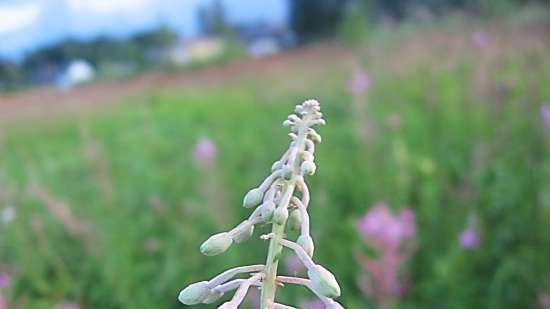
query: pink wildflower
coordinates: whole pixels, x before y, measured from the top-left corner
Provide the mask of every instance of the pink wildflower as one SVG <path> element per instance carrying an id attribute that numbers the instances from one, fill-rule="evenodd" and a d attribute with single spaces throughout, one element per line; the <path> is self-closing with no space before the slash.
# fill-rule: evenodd
<path id="1" fill-rule="evenodd" d="M 397 298 L 403 294 L 405 285 L 401 267 L 413 252 L 416 233 L 415 215 L 411 209 L 404 209 L 397 215 L 393 215 L 386 203 L 378 203 L 359 221 L 358 228 L 359 232 L 367 244 L 377 251 L 377 258 L 371 258 L 359 254 L 357 258 L 365 272 L 362 276 L 361 287 L 363 291 L 376 300 L 380 308 L 389 308 Z"/>
<path id="2" fill-rule="evenodd" d="M 11 281 L 11 276 L 7 273 L 0 273 L 0 289 L 2 289 L 6 288 L 10 285 Z"/>
<path id="3" fill-rule="evenodd" d="M 461 247 L 465 249 L 474 249 L 480 246 L 480 239 L 477 231 L 475 227 L 473 226 L 468 226 L 467 228 L 462 231 L 459 237 L 459 242 Z"/>
<path id="4" fill-rule="evenodd" d="M 305 301 L 300 304 L 299 308 L 304 309 L 323 309 L 325 308 L 325 304 L 320 300 L 316 299 L 315 300 L 311 300 Z"/>
<path id="5" fill-rule="evenodd" d="M 483 31 L 476 31 L 472 36 L 472 40 L 476 47 L 481 48 L 482 48 L 486 47 L 489 43 L 489 37 L 487 33 Z"/>
<path id="6" fill-rule="evenodd" d="M 541 108 L 541 113 L 544 125 L 548 128 L 550 129 L 550 103 L 546 103 L 548 104 L 544 104 Z"/>
<path id="7" fill-rule="evenodd" d="M 287 257 L 284 262 L 284 265 L 287 272 L 294 275 L 300 274 L 305 272 L 307 270 L 306 269 L 303 263 L 296 255 L 292 255 L 292 256 Z"/>
<path id="8" fill-rule="evenodd" d="M 357 69 L 354 74 L 353 78 L 349 81 L 349 88 L 352 94 L 361 94 L 363 93 L 370 88 L 372 84 L 371 80 L 369 76 L 365 71 L 361 69 Z"/>
<path id="9" fill-rule="evenodd" d="M 207 138 L 201 138 L 197 143 L 193 151 L 193 159 L 198 166 L 202 167 L 206 167 L 211 166 L 214 162 L 217 156 L 217 147 L 215 143 L 211 140 Z"/>

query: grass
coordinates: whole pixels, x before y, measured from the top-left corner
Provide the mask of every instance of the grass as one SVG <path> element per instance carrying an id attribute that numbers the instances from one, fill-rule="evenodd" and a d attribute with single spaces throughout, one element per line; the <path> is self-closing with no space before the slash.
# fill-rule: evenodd
<path id="1" fill-rule="evenodd" d="M 373 85 L 364 98 L 355 101 L 346 88 L 351 69 L 348 62 L 318 63 L 297 70 L 290 67 L 277 77 L 236 82 L 228 86 L 160 90 L 124 99 L 123 103 L 98 112 L 59 119 L 55 122 L 30 122 L 4 126 L 0 146 L 0 184 L 2 205 L 15 205 L 16 220 L 0 226 L 0 268 L 14 273 L 14 284 L 5 291 L 14 308 L 50 308 L 62 302 L 76 302 L 87 308 L 178 308 L 176 294 L 188 283 L 210 277 L 231 266 L 263 261 L 267 244 L 257 239 L 235 247 L 221 257 L 203 258 L 197 248 L 208 235 L 236 224 L 248 211 L 240 206 L 243 194 L 265 176 L 273 162 L 288 146 L 286 131 L 280 124 L 294 105 L 311 95 L 320 99 L 328 125 L 320 130 L 324 140 L 317 150 L 318 173 L 309 181 L 312 192 L 312 232 L 317 244 L 317 257 L 342 281 L 342 303 L 349 309 L 373 305 L 357 286 L 359 267 L 352 257 L 353 250 L 367 250 L 355 229 L 356 220 L 375 202 L 385 200 L 394 208 L 410 207 L 416 212 L 419 235 L 417 252 L 406 268 L 411 272 L 410 287 L 399 307 L 408 308 L 477 308 L 534 307 L 538 295 L 549 287 L 550 238 L 546 230 L 550 222 L 550 133 L 540 117 L 540 104 L 550 99 L 550 45 L 543 32 L 546 22 L 483 24 L 493 41 L 483 50 L 472 46 L 468 36 L 474 29 L 464 24 L 450 28 L 426 27 L 403 35 L 381 34 L 352 52 L 373 78 Z M 204 170 L 194 165 L 191 154 L 196 141 L 205 135 L 219 146 L 219 156 L 214 168 Z M 457 238 L 471 212 L 478 214 L 483 244 L 477 251 L 460 250 Z M 282 289 L 282 301 L 288 303 L 310 298 L 305 290 Z M 373 133 L 367 141 L 360 139 L 357 110 L 364 114 Z M 392 128 L 387 123 L 390 116 L 400 116 L 402 127 Z"/>

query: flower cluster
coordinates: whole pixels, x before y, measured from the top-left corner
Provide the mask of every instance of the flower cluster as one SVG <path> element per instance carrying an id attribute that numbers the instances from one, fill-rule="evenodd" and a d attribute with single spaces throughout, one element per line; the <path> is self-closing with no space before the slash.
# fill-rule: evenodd
<path id="1" fill-rule="evenodd" d="M 271 174 L 257 187 L 250 190 L 243 199 L 243 207 L 254 209 L 248 218 L 231 230 L 213 235 L 200 246 L 201 253 L 207 256 L 213 256 L 223 253 L 235 243 L 242 243 L 253 237 L 255 224 L 272 224 L 272 232 L 260 238 L 270 241 L 266 265 L 253 265 L 237 267 L 226 271 L 212 279 L 191 284 L 181 291 L 178 298 L 183 304 L 192 305 L 201 303 L 208 304 L 216 302 L 227 292 L 236 290 L 232 299 L 217 307 L 226 309 L 237 308 L 242 303 L 251 287 L 261 287 L 260 309 L 275 308 L 294 308 L 275 302 L 276 289 L 285 284 L 298 284 L 306 287 L 319 297 L 325 308 L 333 309 L 344 308 L 333 299 L 340 296 L 340 288 L 335 278 L 330 271 L 313 261 L 314 242 L 310 234 L 310 224 L 307 210 L 310 200 L 309 190 L 303 177 L 316 173 L 316 167 L 314 153 L 316 144 L 321 142 L 321 137 L 311 126 L 325 124 L 318 102 L 314 100 L 308 100 L 296 106 L 295 113 L 288 116 L 283 125 L 291 130 L 290 136 L 292 140 L 289 148 L 280 159 L 272 165 Z M 278 264 L 284 247 L 291 249 L 307 271 L 308 278 L 282 276 L 278 275 Z M 286 228 L 295 228 L 301 233 L 295 243 L 284 238 Z M 249 278 L 234 278 L 241 274 L 249 274 Z M 299 190 L 298 196 L 294 195 Z"/>
<path id="2" fill-rule="evenodd" d="M 404 287 L 400 274 L 401 267 L 414 251 L 414 240 L 416 233 L 415 214 L 409 209 L 404 209 L 397 215 L 393 215 L 387 205 L 383 203 L 379 203 L 370 209 L 370 211 L 359 221 L 358 230 L 361 235 L 367 244 L 377 251 L 377 258 L 371 258 L 359 254 L 357 258 L 366 274 L 361 283 L 362 289 L 369 295 L 375 299 L 380 308 L 389 308 L 398 297 L 403 293 Z"/>

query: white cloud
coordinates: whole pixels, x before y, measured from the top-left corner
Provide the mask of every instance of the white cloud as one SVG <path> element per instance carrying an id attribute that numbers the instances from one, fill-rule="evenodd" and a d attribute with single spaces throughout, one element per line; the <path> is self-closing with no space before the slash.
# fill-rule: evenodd
<path id="1" fill-rule="evenodd" d="M 0 5 L 0 35 L 5 34 L 19 30 L 32 25 L 36 21 L 39 16 L 42 9 L 42 4 L 34 2 L 36 3 L 30 3 L 14 5 L 15 4 L 7 5 L 9 4 Z"/>
<path id="2" fill-rule="evenodd" d="M 74 12 L 83 13 L 103 14 L 124 13 L 138 12 L 146 10 L 154 1 L 150 0 L 67 0 L 68 5 L 70 10 Z"/>

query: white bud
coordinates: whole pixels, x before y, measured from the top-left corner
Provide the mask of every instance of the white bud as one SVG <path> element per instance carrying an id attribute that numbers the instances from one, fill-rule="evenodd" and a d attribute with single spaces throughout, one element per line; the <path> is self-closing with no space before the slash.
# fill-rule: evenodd
<path id="1" fill-rule="evenodd" d="M 267 221 L 271 219 L 274 211 L 276 207 L 275 203 L 272 201 L 267 201 L 263 203 L 261 207 L 261 218 L 265 221 Z"/>
<path id="2" fill-rule="evenodd" d="M 223 303 L 220 307 L 219 305 L 218 309 L 238 309 L 238 306 L 234 304 L 231 302 L 227 302 Z"/>
<path id="3" fill-rule="evenodd" d="M 331 299 L 329 299 L 329 303 L 325 305 L 325 309 L 345 309 L 342 305 L 335 301 Z"/>
<path id="4" fill-rule="evenodd" d="M 326 269 L 320 265 L 316 265 L 308 270 L 308 277 L 310 278 L 312 287 L 315 291 L 324 296 L 331 298 L 336 298 L 340 296 L 341 292 L 339 285 L 335 278 L 333 274 Z"/>
<path id="5" fill-rule="evenodd" d="M 285 223 L 289 215 L 288 210 L 286 207 L 277 207 L 273 213 L 273 222 L 281 225 Z"/>
<path id="6" fill-rule="evenodd" d="M 289 127 L 293 125 L 294 123 L 290 120 L 288 119 L 284 121 L 283 124 L 284 127 Z"/>
<path id="7" fill-rule="evenodd" d="M 264 192 L 262 191 L 258 188 L 253 188 L 246 194 L 243 200 L 243 206 L 247 208 L 251 208 L 256 206 L 260 204 L 261 203 L 263 198 Z"/>
<path id="8" fill-rule="evenodd" d="M 202 303 L 207 304 L 211 304 L 215 302 L 221 298 L 224 294 L 224 292 L 219 291 L 215 290 L 211 290 L 213 291 L 202 301 Z"/>
<path id="9" fill-rule="evenodd" d="M 200 282 L 194 283 L 188 286 L 179 293 L 178 300 L 182 303 L 186 305 L 193 305 L 201 303 L 205 299 L 210 295 L 211 291 L 208 286 L 208 281 L 202 281 Z"/>
<path id="10" fill-rule="evenodd" d="M 311 257 L 313 256 L 314 250 L 314 243 L 312 238 L 308 235 L 300 235 L 297 240 L 296 243 L 302 247 L 307 254 Z"/>
<path id="11" fill-rule="evenodd" d="M 271 171 L 274 172 L 277 170 L 281 169 L 283 167 L 283 163 L 279 161 L 275 161 L 277 162 L 274 162 L 271 168 Z"/>
<path id="12" fill-rule="evenodd" d="M 302 216 L 299 210 L 293 210 L 290 214 L 288 219 L 288 223 L 287 223 L 291 229 L 296 230 L 300 230 L 302 221 Z"/>
<path id="13" fill-rule="evenodd" d="M 233 240 L 230 234 L 226 232 L 224 232 L 212 236 L 203 243 L 200 247 L 201 253 L 207 256 L 214 256 L 222 253 L 226 251 L 232 244 Z"/>
<path id="14" fill-rule="evenodd" d="M 282 175 L 283 179 L 288 180 L 289 180 L 293 177 L 292 176 L 293 173 L 292 168 L 288 167 L 290 166 L 285 166 L 283 169 Z"/>
<path id="15" fill-rule="evenodd" d="M 308 131 L 308 137 L 314 142 L 318 144 L 322 142 L 322 138 L 321 137 L 315 130 L 310 128 Z"/>
<path id="16" fill-rule="evenodd" d="M 233 241 L 236 243 L 242 243 L 247 241 L 253 235 L 254 231 L 254 225 L 249 222 L 246 220 L 242 227 L 241 227 L 233 237 Z"/>
<path id="17" fill-rule="evenodd" d="M 302 159 L 305 161 L 314 161 L 314 156 L 311 152 L 305 151 L 304 151 L 302 155 Z"/>
<path id="18" fill-rule="evenodd" d="M 314 162 L 312 161 L 303 161 L 301 165 L 301 170 L 302 174 L 307 175 L 312 175 L 314 174 L 316 170 L 316 166 Z"/>

